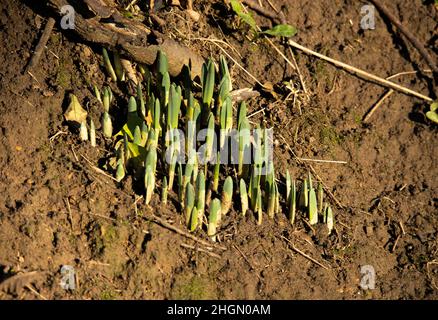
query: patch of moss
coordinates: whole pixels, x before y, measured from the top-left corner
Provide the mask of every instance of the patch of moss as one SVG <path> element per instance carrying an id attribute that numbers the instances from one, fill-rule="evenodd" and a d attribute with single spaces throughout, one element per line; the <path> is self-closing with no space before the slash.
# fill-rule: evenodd
<path id="1" fill-rule="evenodd" d="M 58 33 L 52 33 L 50 37 L 50 40 L 52 44 L 56 46 L 60 44 L 61 40 L 61 35 Z"/>
<path id="2" fill-rule="evenodd" d="M 315 80 L 327 80 L 328 76 L 328 72 L 326 67 L 327 63 L 324 61 L 320 59 L 316 59 L 315 64 L 314 62 L 311 66 L 311 73 Z M 319 50 L 321 54 L 327 55 L 328 51 L 329 48 L 324 46 Z"/>
<path id="3" fill-rule="evenodd" d="M 341 249 L 333 249 L 333 254 L 343 259 L 347 257 L 352 257 L 357 253 L 359 248 L 358 247 L 356 244 L 354 244 Z"/>
<path id="4" fill-rule="evenodd" d="M 320 131 L 319 135 L 320 139 L 320 143 L 322 144 L 330 147 L 335 145 L 339 145 L 343 140 L 342 136 L 338 134 L 334 127 L 324 126 Z"/>
<path id="5" fill-rule="evenodd" d="M 353 113 L 353 119 L 355 123 L 359 126 L 363 125 L 362 124 L 362 117 L 354 112 Z"/>
<path id="6" fill-rule="evenodd" d="M 186 282 L 181 279 L 175 282 L 172 292 L 173 299 L 182 300 L 197 300 L 214 299 L 213 292 L 209 288 L 209 284 L 207 280 L 202 278 L 198 276 L 193 276 L 190 280 Z"/>
<path id="7" fill-rule="evenodd" d="M 94 256 L 101 256 L 103 253 L 105 246 L 104 241 L 102 237 L 101 226 L 96 222 L 97 223 L 93 223 L 89 226 L 88 233 L 88 238 L 91 244 L 91 249 Z"/>
<path id="8" fill-rule="evenodd" d="M 118 294 L 115 292 L 109 289 L 105 289 L 107 290 L 102 291 L 100 295 L 100 299 L 103 300 L 114 300 L 118 299 Z"/>
<path id="9" fill-rule="evenodd" d="M 114 225 L 109 225 L 107 226 L 101 226 L 101 231 L 105 246 L 108 246 L 116 240 L 118 236 L 117 229 Z"/>
<path id="10" fill-rule="evenodd" d="M 58 85 L 64 89 L 69 89 L 71 86 L 71 71 L 66 67 L 65 63 L 60 63 L 60 64 L 57 71 L 56 77 L 56 81 L 57 85 Z"/>

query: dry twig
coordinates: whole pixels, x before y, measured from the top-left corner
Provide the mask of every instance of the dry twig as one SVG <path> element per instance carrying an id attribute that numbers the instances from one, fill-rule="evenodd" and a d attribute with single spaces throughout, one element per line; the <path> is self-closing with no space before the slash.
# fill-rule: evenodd
<path id="1" fill-rule="evenodd" d="M 256 1 L 252 0 L 242 0 L 242 3 L 246 4 L 248 7 L 262 15 L 282 24 L 286 24 L 286 20 L 283 13 L 281 11 L 278 15 L 270 10 L 267 9 L 260 6 Z"/>
<path id="2" fill-rule="evenodd" d="M 357 75 L 364 79 L 372 81 L 380 85 L 406 94 L 411 95 L 429 102 L 431 102 L 434 100 L 429 97 L 407 88 L 377 76 L 342 62 L 331 58 L 309 49 L 299 44 L 292 40 L 289 40 L 289 45 L 302 51 L 306 53 L 314 56 L 333 64 L 338 67 L 340 67 Z"/>
<path id="3" fill-rule="evenodd" d="M 217 244 L 211 243 L 207 241 L 198 238 L 193 235 L 179 229 L 171 224 L 160 218 L 151 212 L 150 213 L 151 217 L 147 216 L 144 217 L 144 218 L 157 224 L 185 237 L 204 245 L 208 247 L 212 247 L 225 251 L 227 250 L 227 248 Z"/>
<path id="4" fill-rule="evenodd" d="M 285 240 L 290 246 L 291 249 L 297 253 L 301 255 L 312 262 L 323 268 L 327 270 L 331 269 L 330 268 L 324 265 L 315 259 L 308 255 L 303 252 L 295 247 L 294 245 L 290 240 L 283 236 L 280 237 Z"/>
<path id="5" fill-rule="evenodd" d="M 370 0 L 391 22 L 393 24 L 396 26 L 419 52 L 436 75 L 438 76 L 438 67 L 433 58 L 428 53 L 425 48 L 415 36 L 404 26 L 401 23 L 379 0 Z"/>
<path id="6" fill-rule="evenodd" d="M 49 18 L 47 22 L 41 37 L 36 47 L 34 54 L 31 59 L 25 71 L 27 73 L 33 68 L 37 66 L 41 57 L 43 51 L 48 41 L 52 31 L 55 24 L 55 20 L 53 18 Z"/>
<path id="7" fill-rule="evenodd" d="M 213 252 L 209 251 L 208 250 L 193 246 L 188 244 L 182 243 L 180 245 L 185 248 L 193 250 L 204 253 L 212 257 L 219 259 L 221 258 L 221 256 Z"/>

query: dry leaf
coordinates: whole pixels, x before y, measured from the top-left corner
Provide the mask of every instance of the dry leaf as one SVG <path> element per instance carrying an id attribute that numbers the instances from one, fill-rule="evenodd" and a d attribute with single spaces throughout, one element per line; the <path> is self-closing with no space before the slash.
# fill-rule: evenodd
<path id="1" fill-rule="evenodd" d="M 76 122 L 80 124 L 86 120 L 87 115 L 87 111 L 83 109 L 79 102 L 77 98 L 74 94 L 70 94 L 70 103 L 64 115 L 65 115 L 65 119 L 68 121 Z"/>

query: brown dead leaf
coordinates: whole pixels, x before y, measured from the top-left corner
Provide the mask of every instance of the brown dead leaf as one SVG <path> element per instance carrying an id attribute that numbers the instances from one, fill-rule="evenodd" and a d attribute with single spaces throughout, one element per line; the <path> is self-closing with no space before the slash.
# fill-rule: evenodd
<path id="1" fill-rule="evenodd" d="M 86 120 L 87 115 L 87 111 L 83 109 L 79 102 L 77 98 L 74 94 L 70 94 L 70 103 L 64 115 L 66 120 L 69 121 L 76 122 L 80 124 Z"/>

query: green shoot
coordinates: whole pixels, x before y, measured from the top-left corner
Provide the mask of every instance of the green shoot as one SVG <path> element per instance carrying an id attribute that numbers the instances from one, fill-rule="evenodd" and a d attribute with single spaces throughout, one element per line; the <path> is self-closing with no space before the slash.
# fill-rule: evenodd
<path id="1" fill-rule="evenodd" d="M 95 125 L 92 119 L 90 119 L 90 142 L 92 147 L 96 147 L 96 134 Z"/>
<path id="2" fill-rule="evenodd" d="M 163 204 L 167 204 L 168 191 L 168 187 L 167 178 L 165 177 L 164 176 L 162 184 L 161 201 Z"/>
<path id="3" fill-rule="evenodd" d="M 241 212 L 244 217 L 248 209 L 248 197 L 246 184 L 244 180 L 242 179 L 240 179 L 240 190 L 241 208 Z"/>
<path id="4" fill-rule="evenodd" d="M 117 76 L 111 63 L 107 50 L 104 47 L 102 50 L 105 67 L 112 80 L 115 82 L 117 82 Z"/>
<path id="5" fill-rule="evenodd" d="M 222 208 L 222 214 L 227 214 L 230 209 L 232 204 L 233 188 L 233 182 L 232 177 L 228 176 L 225 181 L 223 189 L 221 198 Z"/>
<path id="6" fill-rule="evenodd" d="M 221 216 L 221 203 L 219 199 L 216 198 L 211 201 L 209 217 L 208 228 L 207 234 L 211 239 L 214 243 L 216 241 L 217 229 L 219 222 L 220 224 Z"/>
<path id="7" fill-rule="evenodd" d="M 296 188 L 295 179 L 294 181 L 293 179 L 289 197 L 289 220 L 292 225 L 293 225 L 295 221 L 296 211 Z"/>
<path id="8" fill-rule="evenodd" d="M 317 201 L 316 196 L 315 189 L 313 188 L 311 188 L 309 192 L 309 206 L 308 204 L 309 221 L 310 225 L 313 225 L 317 223 L 318 221 Z"/>

